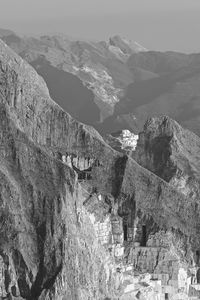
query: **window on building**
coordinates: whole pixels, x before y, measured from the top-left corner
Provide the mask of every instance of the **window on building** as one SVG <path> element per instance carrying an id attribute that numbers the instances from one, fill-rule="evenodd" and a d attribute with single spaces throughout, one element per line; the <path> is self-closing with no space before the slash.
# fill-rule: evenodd
<path id="1" fill-rule="evenodd" d="M 169 296 L 168 293 L 165 293 L 165 300 L 169 300 Z"/>

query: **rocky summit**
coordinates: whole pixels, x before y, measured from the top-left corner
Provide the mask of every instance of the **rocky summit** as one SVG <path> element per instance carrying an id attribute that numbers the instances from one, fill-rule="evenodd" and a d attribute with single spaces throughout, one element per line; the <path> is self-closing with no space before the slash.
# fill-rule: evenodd
<path id="1" fill-rule="evenodd" d="M 194 198 L 199 199 L 200 181 L 200 140 L 198 136 L 183 128 L 175 121 L 166 116 L 161 117 L 150 118 L 146 123 L 143 130 L 140 134 L 139 141 L 137 145 L 137 150 L 134 154 L 134 157 L 138 163 L 173 185 L 189 198 Z"/>
<path id="2" fill-rule="evenodd" d="M 118 152 L 108 145 L 96 130 L 75 120 L 50 98 L 49 92 L 46 84 L 33 68 L 9 48 L 5 43 L 0 40 L 0 204 L 0 299 L 21 300 L 117 300 L 140 299 L 149 300 L 180 299 L 199 299 L 200 275 L 199 261 L 200 253 L 199 159 L 200 138 L 190 132 L 181 128 L 176 122 L 167 117 L 149 119 L 140 135 L 136 147 L 134 138 L 134 151 L 130 153 L 126 151 Z"/>

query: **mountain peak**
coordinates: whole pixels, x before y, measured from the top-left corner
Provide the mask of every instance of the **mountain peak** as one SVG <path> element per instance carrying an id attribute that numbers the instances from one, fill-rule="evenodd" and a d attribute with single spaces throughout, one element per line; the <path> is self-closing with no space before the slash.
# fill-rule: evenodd
<path id="1" fill-rule="evenodd" d="M 164 131 L 166 134 L 166 131 L 173 133 L 175 133 L 177 130 L 182 129 L 180 125 L 174 120 L 169 117 L 170 116 L 164 115 L 162 116 L 156 117 L 152 117 L 148 119 L 147 120 L 144 126 L 144 131 L 153 131 L 153 129 L 157 131 L 159 131 L 157 130 Z"/>
<path id="2" fill-rule="evenodd" d="M 185 195 L 191 197 L 198 198 L 199 196 L 200 162 L 200 138 L 188 130 L 183 128 L 174 120 L 167 116 L 162 116 L 160 117 L 154 117 L 149 119 L 145 124 L 143 132 L 140 132 L 139 139 L 134 157 L 139 164 L 151 171 L 168 182 Z"/>
<path id="3" fill-rule="evenodd" d="M 0 28 L 0 37 L 5 37 L 6 36 L 13 35 L 16 34 L 12 31 L 8 29 L 6 29 Z"/>
<path id="4" fill-rule="evenodd" d="M 120 37 L 119 35 L 115 35 L 115 36 L 109 38 L 109 43 L 112 47 L 113 46 L 117 47 L 125 54 L 131 55 L 129 54 L 140 52 L 147 51 L 147 49 L 143 47 L 143 46 L 136 42 L 133 42 L 124 38 Z"/>

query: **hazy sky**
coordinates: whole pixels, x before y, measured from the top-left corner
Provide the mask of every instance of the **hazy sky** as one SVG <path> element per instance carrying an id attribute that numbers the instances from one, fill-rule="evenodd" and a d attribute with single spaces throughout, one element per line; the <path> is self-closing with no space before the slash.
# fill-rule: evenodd
<path id="1" fill-rule="evenodd" d="M 200 0 L 0 0 L 0 28 L 7 28 L 23 34 L 32 33 L 65 33 L 73 36 L 100 39 L 107 39 L 110 35 L 119 34 L 132 40 L 135 40 L 150 49 L 161 50 L 175 50 L 185 52 L 200 52 Z"/>

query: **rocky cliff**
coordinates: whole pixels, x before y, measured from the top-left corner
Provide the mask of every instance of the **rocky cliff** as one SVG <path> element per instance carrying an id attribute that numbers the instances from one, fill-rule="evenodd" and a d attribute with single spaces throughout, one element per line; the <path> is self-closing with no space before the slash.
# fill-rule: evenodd
<path id="1" fill-rule="evenodd" d="M 159 241 L 159 248 L 164 246 L 168 254 L 174 246 L 173 256 L 188 270 L 193 264 L 195 254 L 199 247 L 199 210 L 194 198 L 190 200 L 168 182 L 142 167 L 128 156 L 117 152 L 107 145 L 99 134 L 92 128 L 76 121 L 51 100 L 46 84 L 33 69 L 4 44 L 0 41 L 0 137 L 1 141 L 0 154 L 1 163 L 0 167 L 1 185 L 0 183 L 1 223 L 0 264 L 1 272 L 0 296 L 5 299 L 38 299 L 43 300 L 52 299 L 114 299 L 122 296 L 124 291 L 130 292 L 131 285 L 127 278 L 127 270 L 138 265 L 134 260 L 139 247 L 155 246 L 155 240 Z M 141 273 L 152 272 L 157 268 L 145 268 Z M 156 237 L 163 232 L 162 238 Z"/>
<path id="2" fill-rule="evenodd" d="M 168 182 L 181 192 L 190 198 L 199 200 L 200 182 L 200 138 L 186 129 L 184 129 L 175 121 L 165 116 L 164 117 L 152 118 L 147 121 L 142 132 L 140 133 L 136 151 L 134 154 L 136 161 L 141 165 L 154 173 Z"/>

